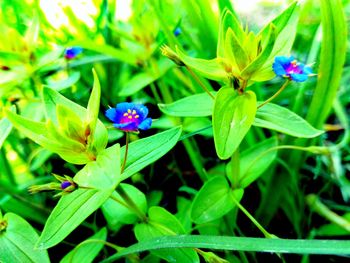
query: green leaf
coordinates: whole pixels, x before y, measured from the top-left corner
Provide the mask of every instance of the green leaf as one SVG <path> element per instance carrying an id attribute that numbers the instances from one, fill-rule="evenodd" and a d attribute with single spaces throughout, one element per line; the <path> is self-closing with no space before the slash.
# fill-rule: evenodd
<path id="1" fill-rule="evenodd" d="M 258 71 L 264 64 L 270 55 L 273 49 L 275 43 L 276 37 L 276 33 L 275 26 L 271 23 L 270 27 L 267 44 L 266 45 L 260 54 L 242 71 L 241 76 L 244 79 L 248 80 L 254 72 Z"/>
<path id="2" fill-rule="evenodd" d="M 331 224 L 327 224 L 323 225 L 317 229 L 317 232 L 316 232 L 318 236 L 345 236 L 349 235 L 350 231 L 345 229 L 345 228 L 338 225 L 334 223 L 329 223 Z M 347 213 L 342 216 L 343 219 L 348 221 L 349 223 L 350 221 L 350 213 Z"/>
<path id="3" fill-rule="evenodd" d="M 312 138 L 318 136 L 324 132 L 313 127 L 305 120 L 293 112 L 286 108 L 272 103 L 268 103 L 262 107 L 257 110 L 256 117 L 253 124 L 255 126 L 266 128 L 278 131 L 295 137 L 308 138 Z"/>
<path id="4" fill-rule="evenodd" d="M 159 159 L 175 146 L 181 134 L 182 129 L 181 126 L 171 129 L 157 134 L 137 141 L 130 144 L 125 170 L 122 174 L 122 180 L 124 180 L 131 176 L 145 167 Z M 125 146 L 121 148 L 121 155 L 123 159 L 125 151 Z"/>
<path id="5" fill-rule="evenodd" d="M 60 263 L 78 263 L 82 262 L 87 263 L 93 262 L 94 259 L 99 253 L 102 249 L 104 245 L 104 243 L 100 241 L 106 241 L 107 235 L 107 231 L 105 227 L 86 240 L 81 243 L 72 250 L 61 259 Z M 97 242 L 92 242 L 95 241 Z"/>
<path id="6" fill-rule="evenodd" d="M 235 89 L 223 87 L 219 91 L 215 99 L 213 115 L 213 125 L 214 139 L 216 151 L 220 159 L 227 159 L 231 157 L 233 153 L 239 146 L 241 142 L 250 128 L 254 120 L 256 111 L 256 95 L 251 91 L 245 92 L 244 94 L 235 96 Z"/>
<path id="7" fill-rule="evenodd" d="M 184 234 L 184 230 L 181 224 L 177 218 L 163 208 L 159 207 L 151 207 L 149 210 L 149 220 L 147 223 L 143 223 L 136 225 L 134 230 L 137 240 L 140 241 L 148 240 L 154 237 L 171 235 Z M 164 249 L 151 252 L 168 262 L 177 262 L 190 263 L 199 262 L 199 258 L 197 254 L 193 249 L 187 248 L 183 248 L 179 249 Z"/>
<path id="8" fill-rule="evenodd" d="M 225 70 L 225 66 L 224 59 L 218 58 L 210 60 L 201 59 L 195 58 L 190 57 L 186 55 L 178 48 L 177 47 L 176 51 L 178 55 L 185 64 L 190 67 L 194 69 L 200 74 L 210 79 L 218 81 L 227 81 L 228 79 L 228 74 Z"/>
<path id="9" fill-rule="evenodd" d="M 245 50 L 242 46 L 241 43 L 231 28 L 229 28 L 226 33 L 225 42 L 225 51 L 227 55 L 230 59 L 232 61 L 237 65 L 240 70 L 242 70 L 246 67 L 248 62 L 249 62 L 249 59 Z"/>
<path id="10" fill-rule="evenodd" d="M 101 208 L 108 225 L 108 227 L 114 231 L 118 230 L 121 224 L 132 224 L 136 223 L 139 219 L 135 213 L 135 212 L 131 210 L 119 203 L 112 199 L 108 199 Z M 147 211 L 147 201 L 145 195 L 139 190 L 135 187 L 131 185 L 122 183 L 117 187 L 122 187 L 123 189 L 133 201 L 137 206 L 140 210 L 146 213 Z M 119 194 L 115 190 L 112 195 L 116 199 L 123 200 Z"/>
<path id="11" fill-rule="evenodd" d="M 79 71 L 75 71 L 69 74 L 68 78 L 58 81 L 48 81 L 47 85 L 48 87 L 57 91 L 59 91 L 68 88 L 72 86 L 78 82 L 81 76 Z"/>
<path id="12" fill-rule="evenodd" d="M 271 138 L 263 141 L 244 151 L 240 155 L 240 174 L 239 187 L 245 188 L 253 182 L 262 175 L 276 158 L 277 156 L 277 150 L 269 150 L 277 146 L 277 140 L 276 136 Z M 230 165 L 226 166 L 230 168 Z"/>
<path id="13" fill-rule="evenodd" d="M 124 49 L 118 49 L 113 47 L 113 46 L 105 44 L 97 44 L 96 42 L 88 40 L 83 40 L 85 41 L 74 41 L 67 44 L 67 46 L 79 46 L 87 50 L 89 50 L 108 55 L 115 58 L 120 61 L 136 67 L 137 65 L 137 59 L 133 54 L 128 51 Z"/>
<path id="14" fill-rule="evenodd" d="M 219 31 L 219 35 L 217 49 L 217 57 L 226 57 L 225 50 L 225 38 L 227 30 L 230 28 L 234 31 L 235 34 L 241 41 L 244 37 L 244 32 L 242 27 L 241 24 L 236 16 L 230 10 L 226 9 L 225 9 L 221 15 Z"/>
<path id="15" fill-rule="evenodd" d="M 36 245 L 37 249 L 43 249 L 52 247 L 59 243 L 71 233 L 76 228 L 90 215 L 95 211 L 109 198 L 113 191 L 113 189 L 109 189 L 103 191 L 91 189 L 78 189 L 70 193 L 61 197 L 61 198 L 51 213 L 46 223 L 43 231 Z"/>
<path id="16" fill-rule="evenodd" d="M 346 255 L 350 254 L 350 240 L 329 240 L 283 239 L 238 237 L 218 236 L 183 235 L 182 235 L 177 236 L 163 236 L 140 242 L 122 250 L 101 262 L 102 263 L 114 262 L 118 259 L 128 255 L 142 252 L 150 250 L 151 251 L 166 248 L 177 248 L 190 247 L 203 249 L 235 251 L 250 251 L 272 253 L 312 254 L 325 255 Z"/>
<path id="17" fill-rule="evenodd" d="M 74 177 L 74 182 L 77 183 L 79 187 L 91 188 L 96 189 L 105 190 L 110 189 L 114 190 L 119 183 L 121 179 L 120 174 L 120 144 L 115 144 L 115 145 L 106 149 L 98 154 L 96 161 L 90 162 L 85 165 L 83 169 L 78 172 Z"/>
<path id="18" fill-rule="evenodd" d="M 166 59 L 163 59 L 158 62 L 158 66 L 159 70 L 158 72 L 143 72 L 136 74 L 129 79 L 122 87 L 120 91 L 118 92 L 118 96 L 129 96 L 134 94 L 144 88 L 158 79 L 164 75 L 170 68 L 174 66 L 174 65 L 170 60 Z"/>
<path id="19" fill-rule="evenodd" d="M 6 227 L 4 230 L 0 230 L 0 261 L 3 262 L 50 262 L 47 251 L 45 250 L 38 250 L 34 249 L 35 242 L 38 240 L 39 236 L 29 223 L 22 218 L 15 214 L 11 213 L 8 213 L 2 218 L 0 213 L 0 225 L 1 227 L 5 221 Z"/>
<path id="20" fill-rule="evenodd" d="M 252 75 L 251 79 L 255 81 L 265 81 L 273 78 L 275 74 L 272 69 L 272 64 L 276 56 L 289 54 L 293 44 L 296 33 L 298 20 L 298 12 L 299 8 L 296 0 L 286 9 L 262 29 L 258 36 L 261 36 L 263 46 L 266 46 L 266 44 L 269 40 L 268 36 L 270 29 L 270 25 L 273 24 L 276 28 L 275 32 L 277 36 L 272 50 L 269 57 L 261 68 Z"/>
<path id="21" fill-rule="evenodd" d="M 94 79 L 93 86 L 87 107 L 87 113 L 86 120 L 88 124 L 90 129 L 90 133 L 93 138 L 93 134 L 94 135 L 100 107 L 101 88 L 99 80 L 97 75 L 95 69 L 93 69 L 93 75 Z"/>
<path id="22" fill-rule="evenodd" d="M 12 125 L 10 121 L 5 117 L 0 120 L 0 150 L 4 142 L 10 133 L 12 129 Z"/>
<path id="23" fill-rule="evenodd" d="M 42 95 L 45 108 L 45 111 L 47 118 L 57 125 L 58 124 L 57 113 L 57 105 L 63 105 L 67 107 L 72 111 L 79 117 L 81 122 L 84 123 L 88 120 L 88 111 L 83 107 L 73 102 L 66 98 L 56 91 L 52 89 L 44 87 Z M 91 134 L 92 138 L 88 140 L 90 148 L 97 153 L 102 150 L 104 150 L 107 144 L 108 140 L 108 134 L 107 130 L 104 125 L 101 121 L 97 119 L 94 134 Z M 94 109 L 95 113 L 92 114 L 96 115 L 96 106 L 99 101 L 98 97 L 99 91 L 99 87 L 98 83 L 97 76 L 93 77 L 97 79 L 94 82 L 96 86 L 93 92 L 93 99 L 91 99 L 91 103 L 95 104 Z M 86 127 L 82 127 L 82 130 L 86 131 Z M 90 112 L 90 119 L 92 116 Z"/>
<path id="24" fill-rule="evenodd" d="M 181 99 L 169 104 L 158 104 L 159 109 L 164 113 L 171 116 L 188 117 L 198 117 L 211 116 L 213 109 L 213 104 L 214 100 L 206 93 L 202 93 L 200 94 L 192 95 Z M 213 96 L 215 96 L 216 92 L 212 92 Z"/>
<path id="25" fill-rule="evenodd" d="M 206 182 L 196 195 L 192 204 L 190 213 L 191 215 L 191 219 L 197 224 L 201 224 L 209 222 L 214 220 L 220 218 L 229 212 L 235 205 L 232 199 L 231 194 L 235 195 L 235 199 L 239 202 L 243 195 L 243 189 L 232 190 L 229 185 L 225 177 L 221 176 L 215 176 Z"/>

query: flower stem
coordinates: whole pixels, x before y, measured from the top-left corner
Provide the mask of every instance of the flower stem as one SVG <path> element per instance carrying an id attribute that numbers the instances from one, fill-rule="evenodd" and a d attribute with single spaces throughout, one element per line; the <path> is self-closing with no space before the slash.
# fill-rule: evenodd
<path id="1" fill-rule="evenodd" d="M 264 235 L 267 238 L 276 238 L 276 236 L 271 234 L 265 230 L 263 226 L 245 209 L 235 198 L 232 194 L 231 196 L 233 201 L 237 206 L 251 221 Z"/>
<path id="2" fill-rule="evenodd" d="M 292 80 L 287 79 L 287 80 L 277 92 L 272 96 L 264 102 L 257 107 L 258 109 L 262 107 L 271 101 L 279 95 L 288 85 L 291 81 Z"/>
<path id="3" fill-rule="evenodd" d="M 192 69 L 185 64 L 185 67 L 191 75 L 195 80 L 203 89 L 214 101 L 215 98 L 210 92 L 207 88 L 198 77 L 192 70 Z"/>
<path id="4" fill-rule="evenodd" d="M 123 163 L 121 168 L 121 172 L 122 174 L 124 170 L 126 165 L 128 152 L 129 140 L 129 132 L 126 132 L 126 138 L 125 151 Z"/>

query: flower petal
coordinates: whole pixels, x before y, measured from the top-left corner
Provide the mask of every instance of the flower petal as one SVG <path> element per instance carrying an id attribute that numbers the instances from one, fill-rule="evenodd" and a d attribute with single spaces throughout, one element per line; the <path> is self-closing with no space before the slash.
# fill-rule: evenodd
<path id="1" fill-rule="evenodd" d="M 308 76 L 307 74 L 290 74 L 290 78 L 294 81 L 299 82 L 303 82 L 307 80 Z"/>
<path id="2" fill-rule="evenodd" d="M 142 130 L 146 130 L 150 128 L 152 123 L 152 119 L 151 118 L 147 118 L 141 122 L 138 127 L 138 128 Z"/>
<path id="3" fill-rule="evenodd" d="M 126 123 L 115 123 L 112 125 L 116 128 L 127 132 L 132 131 L 137 131 L 138 129 L 137 124 L 133 122 L 130 122 Z"/>
<path id="4" fill-rule="evenodd" d="M 140 120 L 142 121 L 147 117 L 148 113 L 148 108 L 145 106 L 141 104 L 136 104 L 134 108 L 139 116 L 140 116 Z"/>
<path id="5" fill-rule="evenodd" d="M 117 120 L 117 110 L 115 108 L 111 108 L 107 110 L 106 109 L 105 115 L 107 118 L 113 122 L 116 122 Z"/>

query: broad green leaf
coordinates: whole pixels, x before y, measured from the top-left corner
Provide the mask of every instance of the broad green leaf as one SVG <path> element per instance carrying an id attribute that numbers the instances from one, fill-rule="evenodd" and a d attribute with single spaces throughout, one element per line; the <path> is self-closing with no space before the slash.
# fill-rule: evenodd
<path id="1" fill-rule="evenodd" d="M 350 231 L 349 231 L 342 227 L 334 223 L 329 223 L 331 224 L 327 224 L 323 225 L 317 229 L 317 232 L 316 232 L 318 236 L 346 236 L 350 234 Z M 343 219 L 349 221 L 350 223 L 350 213 L 347 213 L 342 216 Z"/>
<path id="2" fill-rule="evenodd" d="M 230 211 L 235 205 L 232 199 L 231 193 L 235 196 L 235 199 L 239 202 L 243 195 L 243 189 L 232 190 L 229 185 L 225 177 L 221 176 L 215 176 L 206 182 L 196 195 L 192 204 L 190 214 L 191 214 L 191 218 L 196 224 L 200 224 L 209 222 L 214 220 L 220 218 Z"/>
<path id="3" fill-rule="evenodd" d="M 262 107 L 257 110 L 256 117 L 253 124 L 255 126 L 266 128 L 278 131 L 295 137 L 308 138 L 312 138 L 318 136 L 324 132 L 313 127 L 305 120 L 293 112 L 286 108 L 272 103 L 268 103 Z"/>
<path id="4" fill-rule="evenodd" d="M 256 111 L 256 95 L 251 91 L 245 92 L 244 94 L 236 96 L 234 89 L 224 87 L 219 90 L 215 100 L 213 114 L 213 125 L 214 139 L 216 151 L 220 159 L 227 159 L 231 157 L 233 153 L 239 146 L 244 137 L 250 128 L 254 120 Z"/>
<path id="5" fill-rule="evenodd" d="M 134 230 L 137 240 L 140 241 L 148 240 L 155 237 L 161 236 L 176 235 L 185 233 L 183 228 L 181 224 L 177 218 L 163 208 L 159 207 L 151 207 L 149 210 L 149 218 L 148 222 L 136 225 Z M 189 248 L 183 248 L 179 249 L 164 249 L 151 252 L 168 262 L 177 262 L 190 263 L 199 262 L 199 258 L 197 254 L 193 249 Z"/>
<path id="6" fill-rule="evenodd" d="M 98 154 L 96 161 L 90 162 L 85 165 L 83 169 L 78 172 L 74 177 L 74 182 L 78 184 L 79 187 L 83 187 L 88 188 L 104 190 L 110 189 L 114 190 L 116 186 L 117 186 L 121 179 L 120 174 L 120 144 L 116 144 L 108 148 Z"/>
<path id="7" fill-rule="evenodd" d="M 106 241 L 107 235 L 107 231 L 105 227 L 98 232 L 77 246 L 67 254 L 63 257 L 60 263 L 82 263 L 80 262 L 88 263 L 93 262 L 94 259 L 102 249 L 104 245 L 104 243 L 100 241 Z M 96 242 L 90 242 L 88 241 L 93 241 L 96 240 Z"/>
<path id="8" fill-rule="evenodd" d="M 213 236 L 191 235 L 181 235 L 179 236 L 163 236 L 140 242 L 122 250 L 101 262 L 103 263 L 116 262 L 116 260 L 129 255 L 146 251 L 151 251 L 166 248 L 174 248 L 193 247 L 203 249 L 233 251 L 251 251 L 272 253 L 307 254 L 330 255 L 346 255 L 350 254 L 350 240 L 324 240 L 296 239 L 268 238 L 232 237 L 226 236 Z"/>
<path id="9" fill-rule="evenodd" d="M 34 249 L 34 246 L 39 237 L 36 232 L 29 223 L 22 218 L 15 214 L 11 213 L 8 213 L 3 217 L 0 216 L 0 261 L 5 263 L 8 262 L 50 262 L 47 251 L 45 250 L 38 250 Z M 5 227 L 2 231 L 1 228 L 5 223 Z"/>
<path id="10" fill-rule="evenodd" d="M 210 60 L 201 59 L 195 58 L 190 57 L 186 55 L 178 48 L 177 47 L 176 51 L 178 55 L 181 59 L 187 66 L 192 68 L 194 69 L 200 74 L 210 79 L 218 81 L 227 81 L 228 79 L 228 74 L 225 70 L 225 66 L 224 59 L 218 58 Z"/>
<path id="11" fill-rule="evenodd" d="M 277 155 L 277 151 L 275 149 L 269 150 L 277 146 L 277 140 L 276 136 L 271 138 L 263 141 L 244 151 L 240 155 L 240 179 L 238 184 L 240 188 L 245 188 L 263 174 L 275 159 Z M 232 163 L 229 163 L 225 169 L 230 169 Z M 226 174 L 232 174 L 229 170 Z"/>
<path id="12" fill-rule="evenodd" d="M 104 190 L 84 189 L 78 189 L 68 194 L 61 197 L 59 201 L 51 213 L 46 223 L 43 231 L 35 246 L 39 249 L 43 249 L 52 247 L 59 243 L 71 233 L 76 228 L 90 215 L 95 211 L 109 198 L 113 191 L 113 189 Z"/>
<path id="13" fill-rule="evenodd" d="M 108 227 L 114 231 L 119 229 L 120 224 L 133 224 L 137 222 L 139 218 L 137 216 L 134 212 L 121 204 L 110 198 L 105 202 L 101 208 L 108 225 Z M 138 207 L 142 211 L 146 213 L 147 211 L 147 201 L 145 195 L 139 190 L 135 187 L 131 185 L 122 183 L 117 187 L 122 187 L 123 189 Z M 113 195 L 115 199 L 123 200 L 121 196 L 114 190 Z"/>
<path id="14" fill-rule="evenodd" d="M 200 94 L 192 95 L 181 99 L 169 104 L 158 104 L 159 109 L 164 113 L 171 116 L 188 117 L 194 117 L 211 116 L 213 109 L 213 99 L 206 93 L 202 93 Z M 211 92 L 215 96 L 216 92 Z"/>
<path id="15" fill-rule="evenodd" d="M 10 133 L 12 129 L 12 125 L 10 121 L 5 117 L 0 120 L 0 150 L 2 146 L 7 137 Z"/>
<path id="16" fill-rule="evenodd" d="M 157 134 L 137 141 L 129 144 L 129 150 L 125 169 L 122 175 L 122 180 L 124 180 L 131 176 L 145 167 L 159 159 L 175 146 L 181 134 L 182 128 L 180 127 L 176 127 L 171 129 Z M 121 148 L 121 158 L 123 158 L 125 151 L 125 146 Z"/>
<path id="17" fill-rule="evenodd" d="M 240 70 L 243 70 L 247 65 L 249 61 L 249 59 L 245 50 L 242 46 L 241 43 L 231 28 L 229 28 L 226 33 L 225 42 L 225 51 L 228 56 L 232 62 L 233 60 Z"/>
<path id="18" fill-rule="evenodd" d="M 121 90 L 118 92 L 118 96 L 129 96 L 134 94 L 144 88 L 158 79 L 164 75 L 170 68 L 174 66 L 174 65 L 170 60 L 166 59 L 163 59 L 158 62 L 159 63 L 158 67 L 159 71 L 157 72 L 143 72 L 136 74 L 122 86 Z"/>

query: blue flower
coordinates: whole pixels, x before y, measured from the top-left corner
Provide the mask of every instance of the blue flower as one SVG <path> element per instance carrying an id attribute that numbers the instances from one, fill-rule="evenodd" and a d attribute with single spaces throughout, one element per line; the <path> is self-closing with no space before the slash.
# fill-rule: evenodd
<path id="1" fill-rule="evenodd" d="M 181 28 L 177 27 L 174 31 L 174 36 L 176 36 L 176 37 L 180 35 L 182 33 Z"/>
<path id="2" fill-rule="evenodd" d="M 81 53 L 82 53 L 83 49 L 81 47 L 75 46 L 77 47 L 70 47 L 66 48 L 64 52 L 64 56 L 65 58 L 71 60 L 69 59 L 74 59 L 76 57 Z"/>
<path id="3" fill-rule="evenodd" d="M 113 122 L 113 126 L 116 128 L 126 132 L 136 132 L 140 129 L 141 130 L 146 130 L 150 128 L 152 123 L 152 118 L 147 118 L 148 112 L 147 107 L 141 104 L 137 104 L 124 102 L 116 105 L 116 107 L 108 109 L 105 114 L 107 118 Z"/>
<path id="4" fill-rule="evenodd" d="M 73 185 L 72 182 L 68 181 L 63 181 L 61 184 L 61 189 L 63 190 Z"/>
<path id="5" fill-rule="evenodd" d="M 308 66 L 302 63 L 297 62 L 292 55 L 288 58 L 289 57 L 283 56 L 276 56 L 273 65 L 273 69 L 276 74 L 276 75 L 284 77 L 297 82 L 302 82 L 306 81 L 309 76 L 313 75 L 312 69 Z"/>

